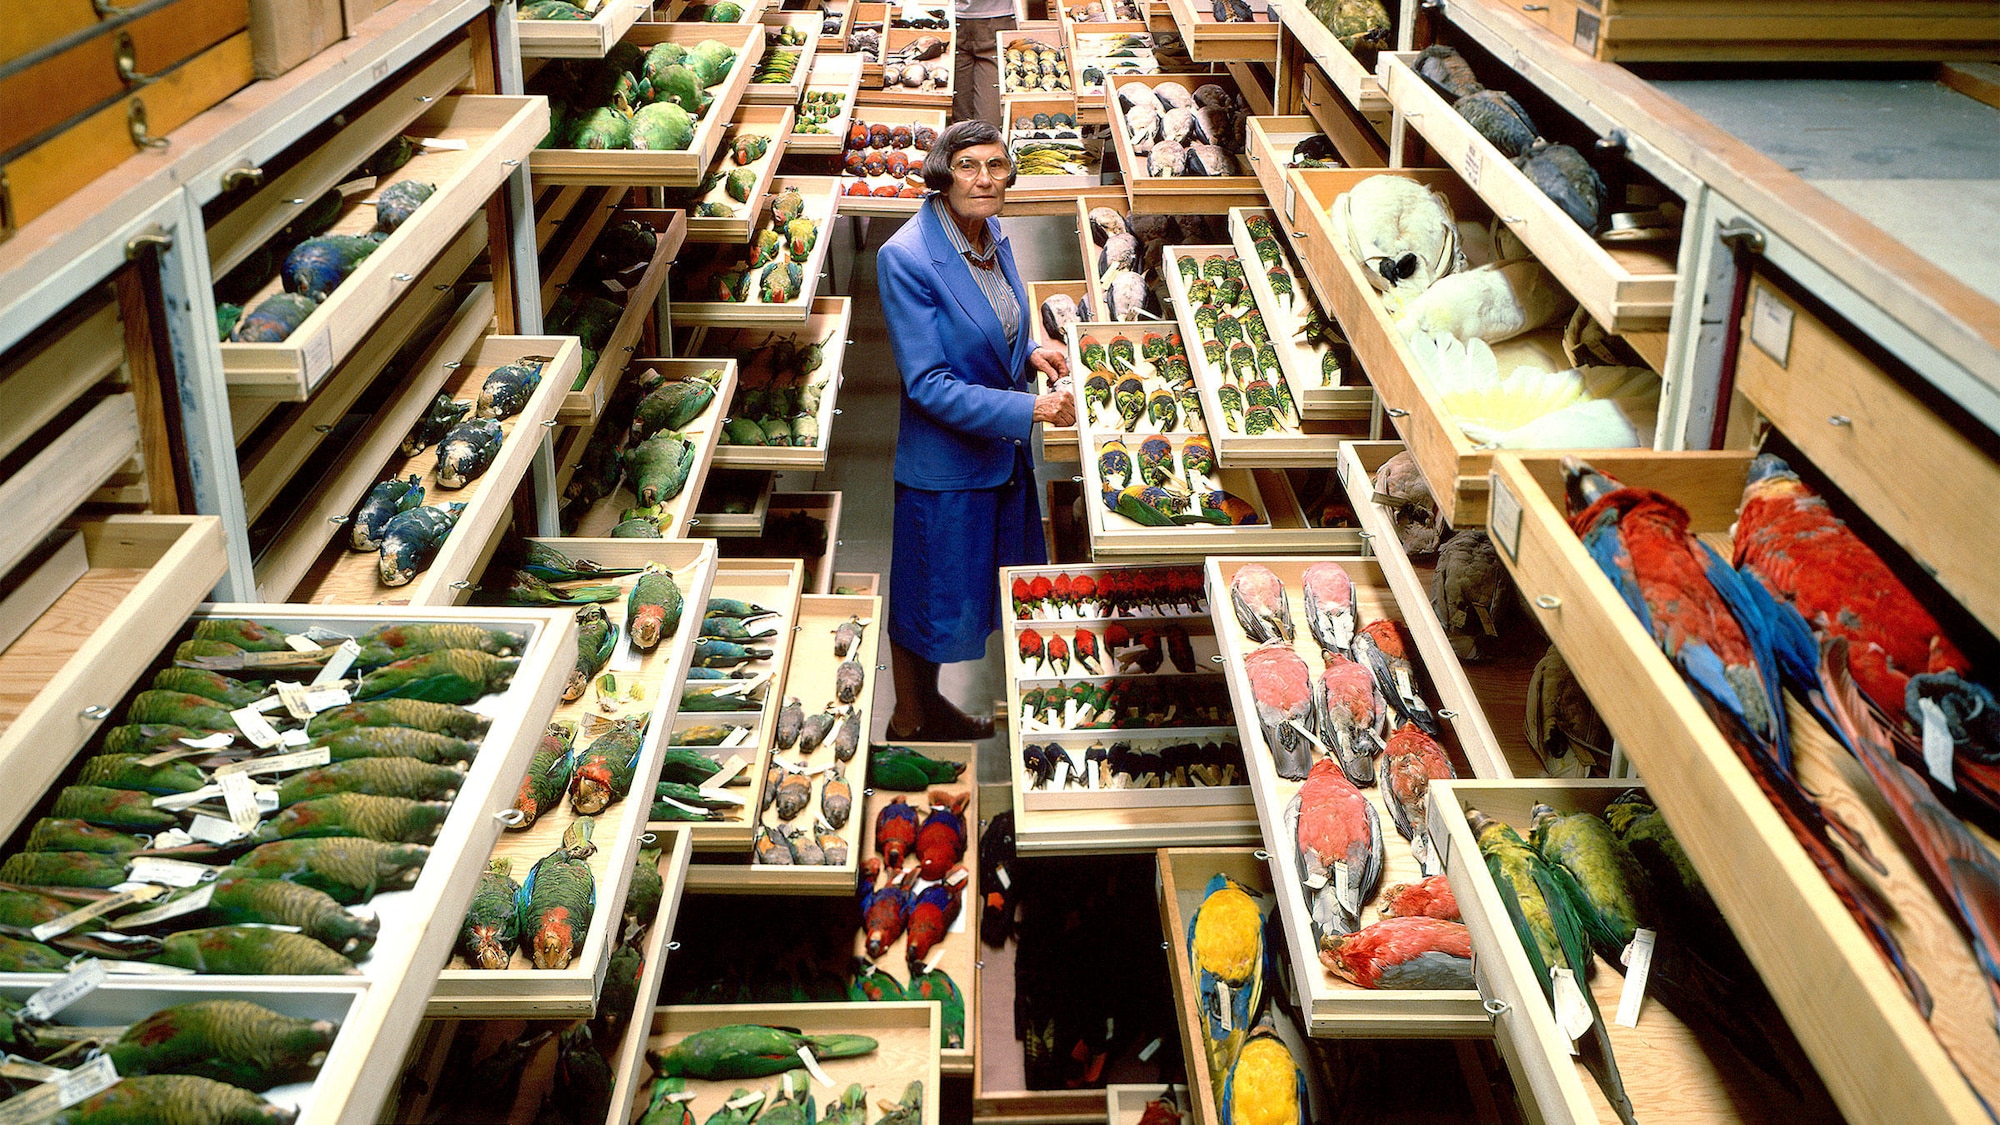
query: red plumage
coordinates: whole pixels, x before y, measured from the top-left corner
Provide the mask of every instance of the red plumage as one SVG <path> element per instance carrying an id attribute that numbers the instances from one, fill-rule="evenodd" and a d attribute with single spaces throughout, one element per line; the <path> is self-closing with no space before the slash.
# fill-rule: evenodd
<path id="1" fill-rule="evenodd" d="M 1384 893 L 1381 909 L 1383 917 L 1427 917 L 1450 921 L 1460 920 L 1459 909 L 1446 875 L 1434 875 L 1414 884 L 1399 884 L 1392 886 Z"/>
<path id="2" fill-rule="evenodd" d="M 879 960 L 903 934 L 907 923 L 911 899 L 909 888 L 914 884 L 914 871 L 906 871 L 883 887 L 870 891 L 863 902 L 863 927 L 868 957 Z"/>
<path id="3" fill-rule="evenodd" d="M 1414 982 L 1401 979 L 1395 971 L 1412 965 L 1427 954 L 1442 954 L 1451 969 L 1461 968 L 1468 979 L 1471 949 L 1468 929 L 1460 923 L 1425 917 L 1400 917 L 1381 920 L 1354 934 L 1331 937 L 1319 956 L 1326 967 L 1337 975 L 1363 988 L 1394 987 L 1449 987 L 1420 975 Z"/>
<path id="4" fill-rule="evenodd" d="M 875 828 L 875 843 L 886 871 L 892 874 L 901 870 L 917 838 L 919 822 L 916 810 L 909 805 L 904 797 L 899 795 L 883 806 L 878 816 Z"/>
<path id="5" fill-rule="evenodd" d="M 937 942 L 943 940 L 960 911 L 962 894 L 966 879 L 963 867 L 954 867 L 944 881 L 927 886 L 914 897 L 908 913 L 906 953 L 913 975 Z"/>
<path id="6" fill-rule="evenodd" d="M 914 853 L 919 860 L 921 877 L 927 880 L 941 879 L 963 856 L 967 846 L 965 822 L 962 813 L 969 799 L 969 793 L 953 793 L 934 789 L 930 794 L 931 810 L 914 836 Z"/>

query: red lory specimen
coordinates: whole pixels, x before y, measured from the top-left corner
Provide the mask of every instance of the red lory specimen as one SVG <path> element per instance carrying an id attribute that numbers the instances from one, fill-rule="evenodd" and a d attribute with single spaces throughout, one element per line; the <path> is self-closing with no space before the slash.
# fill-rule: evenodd
<path id="1" fill-rule="evenodd" d="M 1751 461 L 1735 536 L 1735 565 L 1780 603 L 1798 611 L 1819 642 L 1843 638 L 1853 682 L 1892 732 L 1909 764 L 1929 771 L 1941 790 L 1959 789 L 1992 814 L 2000 813 L 2000 704 L 1986 687 L 1968 680 L 1972 664 L 1943 633 L 1939 623 L 1887 565 L 1781 458 L 1765 453 Z"/>
<path id="2" fill-rule="evenodd" d="M 1573 456 L 1563 458 L 1570 523 L 1591 556 L 1678 670 L 1824 877 L 1901 976 L 1917 1008 L 1927 1016 L 1932 1005 L 1927 989 L 1901 951 L 1879 906 L 1844 867 L 1826 834 L 1838 834 L 1855 853 L 1880 871 L 1880 864 L 1857 833 L 1821 808 L 1793 774 L 1773 632 L 1766 621 L 1771 600 L 1690 532 L 1688 512 L 1670 497 L 1650 489 L 1626 487 Z"/>

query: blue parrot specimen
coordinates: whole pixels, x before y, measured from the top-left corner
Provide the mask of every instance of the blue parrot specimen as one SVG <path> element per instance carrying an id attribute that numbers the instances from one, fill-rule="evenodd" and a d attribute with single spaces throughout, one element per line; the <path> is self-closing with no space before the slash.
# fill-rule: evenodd
<path id="1" fill-rule="evenodd" d="M 1248 1035 L 1262 1003 L 1264 961 L 1263 916 L 1251 889 L 1218 872 L 1207 882 L 1204 899 L 1188 922 L 1186 940 L 1190 967 L 1196 976 L 1210 1073 L 1214 1082 L 1223 1081 Z"/>

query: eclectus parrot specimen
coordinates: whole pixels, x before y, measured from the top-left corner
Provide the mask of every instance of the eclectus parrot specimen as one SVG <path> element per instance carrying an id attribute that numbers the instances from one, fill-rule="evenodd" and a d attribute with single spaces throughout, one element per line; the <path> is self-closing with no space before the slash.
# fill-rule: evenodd
<path id="1" fill-rule="evenodd" d="M 1267 567 L 1254 562 L 1238 568 L 1230 581 L 1231 603 L 1238 623 L 1253 642 L 1261 643 L 1274 639 L 1291 640 L 1293 632 L 1287 593 L 1281 579 Z"/>
<path id="2" fill-rule="evenodd" d="M 969 791 L 955 793 L 943 790 L 934 790 L 929 793 L 930 810 L 916 833 L 913 851 L 919 862 L 920 877 L 926 880 L 940 880 L 963 858 L 967 845 L 967 831 L 963 813 L 969 799 Z"/>
<path id="3" fill-rule="evenodd" d="M 2000 813 L 2000 706 L 1986 687 L 1969 681 L 1971 663 L 1944 634 L 1938 622 L 1879 557 L 1779 457 L 1763 454 L 1752 460 L 1735 530 L 1735 565 L 1776 600 L 1796 610 L 1821 643 L 1836 638 L 1847 641 L 1847 658 L 1856 687 L 1885 720 L 1910 765 L 1925 769 L 1928 748 L 1950 745 L 1957 761 L 1944 756 L 1929 770 L 1935 780 L 1956 778 L 1959 788 L 1991 813 Z M 1954 788 L 1951 780 L 1937 780 L 1940 788 Z"/>
<path id="4" fill-rule="evenodd" d="M 462 954 L 477 968 L 488 970 L 506 969 L 519 934 L 519 884 L 511 878 L 512 858 L 502 857 L 491 861 L 476 887 L 472 902 L 460 932 L 459 947 Z"/>
<path id="5" fill-rule="evenodd" d="M 1222 1085 L 1221 1120 L 1227 1125 L 1307 1125 L 1309 1109 L 1305 1075 L 1282 1040 L 1277 1036 L 1267 1015 L 1250 1033 Z"/>
<path id="6" fill-rule="evenodd" d="M 282 1084 L 312 1081 L 339 1028 L 335 1022 L 288 1017 L 250 1001 L 214 998 L 164 1008 L 127 1027 L 105 1050 L 121 1076 L 168 1073 L 195 1075 L 252 1090 L 264 1090 Z"/>
<path id="7" fill-rule="evenodd" d="M 1278 776 L 1292 780 L 1304 779 L 1311 764 L 1310 737 L 1300 729 L 1313 721 L 1314 691 L 1310 670 L 1293 648 L 1284 641 L 1271 641 L 1254 649 L 1243 658 L 1244 673 L 1250 684 L 1264 738 Z"/>
<path id="8" fill-rule="evenodd" d="M 1399 622 L 1385 618 L 1372 621 L 1361 627 L 1354 640 L 1353 660 L 1370 670 L 1376 679 L 1385 700 L 1402 722 L 1411 723 L 1433 737 L 1442 735 L 1441 727 L 1417 688 L 1407 633 Z"/>
<path id="9" fill-rule="evenodd" d="M 946 1049 L 961 1049 L 965 1046 L 966 1016 L 964 996 L 954 980 L 938 968 L 921 972 L 914 972 L 906 990 L 907 1000 L 937 1000 L 941 1006 L 940 1046 Z"/>
<path id="10" fill-rule="evenodd" d="M 1469 931 L 1462 923 L 1421 916 L 1384 918 L 1352 934 L 1334 935 L 1321 944 L 1320 961 L 1336 976 L 1366 989 L 1473 989 Z"/>
<path id="11" fill-rule="evenodd" d="M 1306 780 L 1285 808 L 1286 832 L 1297 848 L 1299 873 L 1310 907 L 1315 938 L 1322 942 L 1332 935 L 1350 933 L 1359 927 L 1362 911 L 1377 889 L 1385 856 L 1378 815 L 1368 799 L 1343 775 L 1334 759 L 1324 758 L 1314 764 Z"/>
<path id="12" fill-rule="evenodd" d="M 1353 643 L 1360 623 L 1352 579 L 1338 563 L 1320 562 L 1309 566 L 1302 574 L 1304 606 L 1310 631 L 1324 652 L 1353 657 Z"/>
<path id="13" fill-rule="evenodd" d="M 1332 739 L 1332 749 L 1346 777 L 1358 786 L 1371 785 L 1376 779 L 1374 756 L 1382 747 L 1380 732 L 1384 722 L 1383 698 L 1373 674 L 1337 651 L 1326 650 L 1323 674 L 1315 686 L 1315 709 L 1319 733 Z"/>
<path id="14" fill-rule="evenodd" d="M 1196 974 L 1208 1066 L 1215 1081 L 1224 1081 L 1262 1006 L 1264 961 L 1264 917 L 1251 890 L 1219 872 L 1207 882 L 1204 899 L 1189 922 L 1186 939 L 1190 969 Z"/>
<path id="15" fill-rule="evenodd" d="M 885 867 L 892 875 L 900 871 L 916 842 L 920 827 L 916 810 L 903 797 L 899 796 L 886 803 L 879 812 L 875 828 L 875 842 Z"/>
<path id="16" fill-rule="evenodd" d="M 874 1038 L 856 1034 L 805 1035 L 787 1029 L 739 1023 L 694 1032 L 666 1051 L 648 1050 L 647 1061 L 660 1075 L 707 1080 L 757 1078 L 785 1073 L 800 1064 L 799 1051 L 804 1047 L 818 1060 L 850 1058 L 872 1053 L 879 1044 Z"/>
<path id="17" fill-rule="evenodd" d="M 1635 1125 L 1634 1112 L 1619 1075 L 1608 1030 L 1586 981 L 1592 953 L 1584 921 L 1579 915 L 1580 893 L 1566 870 L 1547 863 L 1513 828 L 1471 808 L 1466 813 L 1482 854 L 1546 998 L 1559 1014 L 1580 998 L 1590 1014 L 1590 1035 L 1577 1041 L 1579 1053 L 1623 1125 Z"/>
<path id="18" fill-rule="evenodd" d="M 906 958 L 913 974 L 919 972 L 931 949 L 944 938 L 958 915 L 964 886 L 969 877 L 962 867 L 956 867 L 942 880 L 924 888 L 913 896 L 906 924 Z"/>
<path id="19" fill-rule="evenodd" d="M 1431 781 L 1453 779 L 1455 772 L 1441 745 L 1413 724 L 1405 724 L 1390 736 L 1386 744 L 1382 768 L 1384 795 L 1394 821 L 1426 873 L 1441 872 L 1442 866 L 1436 856 L 1427 821 L 1427 793 Z"/>
<path id="20" fill-rule="evenodd" d="M 1928 1016 L 1932 1004 L 1926 987 L 1905 958 L 1874 898 L 1848 872 L 1826 835 L 1834 832 L 1864 861 L 1882 871 L 1863 837 L 1821 808 L 1793 773 L 1779 678 L 1777 608 L 1761 587 L 1737 572 L 1689 531 L 1689 515 L 1676 501 L 1653 490 L 1625 487 L 1575 457 L 1562 459 L 1571 527 L 1627 604 L 1708 709 L 1717 726 L 1841 900 L 1869 932 L 1884 957 L 1896 968 L 1918 1009 Z"/>
<path id="21" fill-rule="evenodd" d="M 588 816 L 578 818 L 566 829 L 560 846 L 533 866 L 517 895 L 521 942 L 537 969 L 565 969 L 585 940 L 595 903 L 595 882 L 586 859 L 597 850 L 591 840 L 595 822 Z"/>
<path id="22" fill-rule="evenodd" d="M 914 871 L 906 871 L 899 874 L 891 874 L 888 881 L 879 887 L 868 890 L 862 901 L 863 927 L 867 954 L 872 959 L 881 959 L 902 935 L 908 920 L 912 896 L 910 889 L 914 883 Z"/>
<path id="23" fill-rule="evenodd" d="M 1459 910 L 1446 876 L 1434 874 L 1417 883 L 1392 885 L 1383 892 L 1381 911 L 1382 917 L 1427 917 L 1450 921 L 1460 920 Z"/>

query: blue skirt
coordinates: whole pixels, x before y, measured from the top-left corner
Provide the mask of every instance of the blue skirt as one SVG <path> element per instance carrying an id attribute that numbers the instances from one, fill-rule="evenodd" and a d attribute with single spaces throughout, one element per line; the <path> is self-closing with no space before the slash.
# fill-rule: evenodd
<path id="1" fill-rule="evenodd" d="M 994 489 L 933 492 L 896 484 L 895 515 L 887 610 L 889 636 L 905 649 L 932 663 L 943 664 L 983 659 L 988 636 L 1002 624 L 999 573 L 1000 567 L 1047 564 L 1047 557 L 1035 480 L 1025 458 L 1009 483 Z"/>

